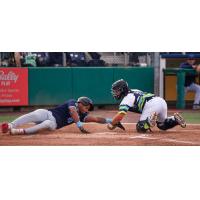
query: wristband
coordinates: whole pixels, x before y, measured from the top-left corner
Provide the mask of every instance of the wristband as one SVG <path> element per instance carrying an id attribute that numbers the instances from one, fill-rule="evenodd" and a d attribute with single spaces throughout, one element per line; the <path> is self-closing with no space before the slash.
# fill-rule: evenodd
<path id="1" fill-rule="evenodd" d="M 106 123 L 112 123 L 112 119 L 110 118 L 106 118 L 105 121 L 106 119 Z"/>
<path id="2" fill-rule="evenodd" d="M 76 123 L 76 124 L 78 128 L 82 127 L 83 123 L 79 121 Z"/>

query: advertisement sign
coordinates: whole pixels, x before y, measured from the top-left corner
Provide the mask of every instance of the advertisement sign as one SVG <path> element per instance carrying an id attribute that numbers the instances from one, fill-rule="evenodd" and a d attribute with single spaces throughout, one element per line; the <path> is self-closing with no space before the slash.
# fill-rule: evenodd
<path id="1" fill-rule="evenodd" d="M 26 68 L 0 68 L 0 106 L 21 106 L 28 105 L 28 69 Z"/>

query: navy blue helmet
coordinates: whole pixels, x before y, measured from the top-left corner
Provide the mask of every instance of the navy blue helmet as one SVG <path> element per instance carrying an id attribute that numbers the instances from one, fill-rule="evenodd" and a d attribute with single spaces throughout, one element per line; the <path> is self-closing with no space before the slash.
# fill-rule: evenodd
<path id="1" fill-rule="evenodd" d="M 90 105 L 90 107 L 89 111 L 93 111 L 94 109 L 93 101 L 89 98 L 87 97 L 79 97 L 77 101 L 78 103 L 82 103 L 85 107 L 86 106 Z"/>

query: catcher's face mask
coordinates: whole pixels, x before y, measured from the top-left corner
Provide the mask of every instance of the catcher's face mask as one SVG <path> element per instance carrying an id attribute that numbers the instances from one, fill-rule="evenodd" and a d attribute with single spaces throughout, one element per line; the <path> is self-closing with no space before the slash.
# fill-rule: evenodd
<path id="1" fill-rule="evenodd" d="M 111 91 L 112 96 L 116 99 L 119 100 L 128 93 L 129 88 L 128 87 L 128 83 L 122 79 L 121 79 L 117 81 L 112 84 Z"/>
<path id="2" fill-rule="evenodd" d="M 116 99 L 119 100 L 121 97 L 121 90 L 119 89 L 112 89 L 111 92 L 112 96 Z"/>

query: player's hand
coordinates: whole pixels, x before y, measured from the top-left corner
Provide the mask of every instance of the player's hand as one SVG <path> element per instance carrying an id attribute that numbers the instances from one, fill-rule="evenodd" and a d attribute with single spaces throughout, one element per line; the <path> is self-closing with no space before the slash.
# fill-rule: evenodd
<path id="1" fill-rule="evenodd" d="M 79 130 L 83 133 L 86 134 L 91 133 L 89 131 L 85 130 L 83 126 L 81 126 L 80 128 L 79 126 Z"/>
<path id="2" fill-rule="evenodd" d="M 82 133 L 86 133 L 84 134 L 91 133 L 89 132 L 88 131 L 84 129 L 83 124 L 82 122 L 78 121 L 76 124 L 79 129 Z"/>

